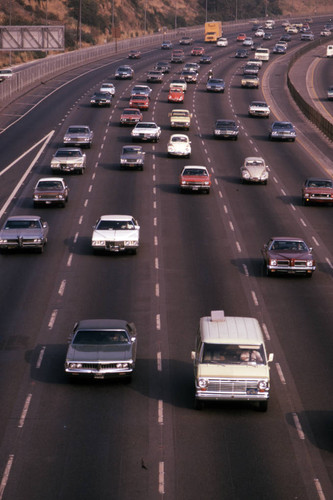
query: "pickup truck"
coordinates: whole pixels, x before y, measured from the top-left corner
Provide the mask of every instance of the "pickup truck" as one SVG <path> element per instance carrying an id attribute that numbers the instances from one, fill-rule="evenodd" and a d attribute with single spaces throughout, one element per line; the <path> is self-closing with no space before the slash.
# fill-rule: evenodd
<path id="1" fill-rule="evenodd" d="M 189 130 L 192 116 L 192 113 L 185 109 L 173 109 L 170 114 L 169 112 L 170 124 L 171 128 L 180 128 L 184 129 Z"/>

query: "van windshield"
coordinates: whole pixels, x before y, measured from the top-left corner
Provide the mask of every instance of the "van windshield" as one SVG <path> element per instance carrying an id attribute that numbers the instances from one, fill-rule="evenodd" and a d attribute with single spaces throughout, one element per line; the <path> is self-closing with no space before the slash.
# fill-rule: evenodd
<path id="1" fill-rule="evenodd" d="M 203 345 L 202 356 L 202 362 L 209 364 L 242 364 L 259 365 L 266 364 L 266 359 L 264 349 L 262 344 L 256 346 L 252 345 L 250 346 L 230 344 L 220 344 L 206 343 Z"/>

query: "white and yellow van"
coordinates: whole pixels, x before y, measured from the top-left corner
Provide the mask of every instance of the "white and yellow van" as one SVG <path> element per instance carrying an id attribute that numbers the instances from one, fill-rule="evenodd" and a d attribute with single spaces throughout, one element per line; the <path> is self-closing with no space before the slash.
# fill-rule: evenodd
<path id="1" fill-rule="evenodd" d="M 195 408 L 201 409 L 205 400 L 241 400 L 257 402 L 261 411 L 267 411 L 270 387 L 270 377 L 269 362 L 273 361 L 273 353 L 267 357 L 262 330 L 256 318 L 240 317 L 228 317 L 224 315 L 224 311 L 211 311 L 211 315 L 200 319 L 200 323 L 195 345 L 195 349 L 191 354 L 194 365 L 195 391 Z"/>
<path id="2" fill-rule="evenodd" d="M 326 49 L 326 56 L 329 57 L 333 57 L 333 45 L 328 45 Z"/>

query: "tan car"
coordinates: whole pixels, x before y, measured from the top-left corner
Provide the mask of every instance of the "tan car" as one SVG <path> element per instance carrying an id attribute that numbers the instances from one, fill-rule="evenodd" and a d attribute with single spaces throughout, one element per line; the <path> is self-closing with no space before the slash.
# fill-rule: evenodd
<path id="1" fill-rule="evenodd" d="M 171 128 L 180 128 L 184 129 L 189 130 L 191 122 L 192 114 L 189 110 L 183 109 L 173 109 L 170 114 L 169 112 L 170 124 Z"/>

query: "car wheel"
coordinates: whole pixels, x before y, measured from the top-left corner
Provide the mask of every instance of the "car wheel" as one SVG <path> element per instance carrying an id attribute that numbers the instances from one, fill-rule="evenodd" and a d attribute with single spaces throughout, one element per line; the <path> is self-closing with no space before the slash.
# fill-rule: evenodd
<path id="1" fill-rule="evenodd" d="M 203 401 L 196 398 L 195 399 L 194 404 L 194 408 L 197 410 L 202 410 L 204 407 L 204 403 Z"/>
<path id="2" fill-rule="evenodd" d="M 311 278 L 313 273 L 311 272 L 307 273 L 306 272 L 306 277 L 309 278 Z"/>
<path id="3" fill-rule="evenodd" d="M 268 408 L 268 400 L 264 400 L 266 401 L 260 401 L 258 404 L 258 410 L 261 412 L 266 412 Z"/>
<path id="4" fill-rule="evenodd" d="M 63 208 L 65 208 L 66 204 L 66 201 L 68 200 L 64 201 L 59 205 Z"/>
<path id="5" fill-rule="evenodd" d="M 272 274 L 270 270 L 267 266 L 266 261 L 264 264 L 264 272 L 267 277 L 270 277 Z"/>
<path id="6" fill-rule="evenodd" d="M 235 136 L 234 139 L 236 142 L 238 140 L 238 136 Z"/>

